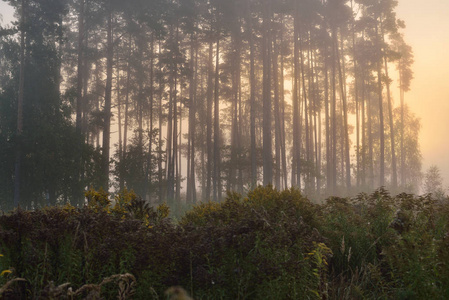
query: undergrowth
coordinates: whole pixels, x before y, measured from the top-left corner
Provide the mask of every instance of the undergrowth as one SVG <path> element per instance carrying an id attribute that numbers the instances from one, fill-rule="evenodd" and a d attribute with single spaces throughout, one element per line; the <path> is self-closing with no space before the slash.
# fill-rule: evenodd
<path id="1" fill-rule="evenodd" d="M 112 199 L 103 191 L 90 190 L 85 194 L 89 204 L 80 209 L 68 205 L 32 211 L 18 210 L 0 217 L 0 272 L 0 297 L 7 299 L 80 299 L 84 298 L 127 299 L 165 299 L 171 295 L 189 295 L 197 299 L 449 299 L 449 205 L 447 201 L 436 201 L 430 196 L 419 197 L 405 194 L 392 197 L 383 188 L 371 194 L 361 194 L 354 198 L 328 198 L 324 204 L 314 204 L 294 189 L 279 191 L 271 187 L 258 187 L 245 197 L 230 192 L 222 203 L 209 202 L 196 205 L 175 222 L 169 218 L 169 206 L 151 207 L 133 192 L 125 190 Z"/>

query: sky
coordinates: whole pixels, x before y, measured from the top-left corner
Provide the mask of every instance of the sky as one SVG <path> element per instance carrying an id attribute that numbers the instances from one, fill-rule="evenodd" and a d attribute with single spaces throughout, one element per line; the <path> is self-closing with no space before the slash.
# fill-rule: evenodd
<path id="1" fill-rule="evenodd" d="M 411 91 L 405 95 L 405 100 L 415 114 L 421 118 L 422 128 L 420 134 L 421 147 L 423 158 L 423 171 L 425 171 L 432 165 L 438 166 L 444 179 L 444 187 L 449 189 L 449 0 L 398 0 L 397 16 L 406 22 L 405 37 L 406 42 L 412 46 L 414 52 L 415 62 L 413 68 L 415 77 L 411 85 Z M 3 17 L 3 23 L 8 22 L 12 19 L 13 10 L 0 0 L 0 13 Z M 393 95 L 396 104 L 399 104 L 399 91 L 394 88 Z"/>
<path id="2" fill-rule="evenodd" d="M 405 37 L 406 42 L 412 46 L 414 52 L 415 60 L 413 68 L 415 77 L 411 85 L 411 91 L 405 95 L 405 100 L 415 114 L 421 118 L 422 129 L 420 134 L 421 148 L 423 156 L 423 171 L 427 170 L 429 166 L 436 165 L 440 168 L 444 181 L 444 187 L 449 189 L 449 55 L 449 0 L 399 0 L 396 16 L 406 22 Z M 394 96 L 396 103 L 400 103 L 398 91 Z"/>

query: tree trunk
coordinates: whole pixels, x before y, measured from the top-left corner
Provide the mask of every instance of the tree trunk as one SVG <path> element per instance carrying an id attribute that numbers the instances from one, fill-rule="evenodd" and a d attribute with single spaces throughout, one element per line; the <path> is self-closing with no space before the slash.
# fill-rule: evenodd
<path id="1" fill-rule="evenodd" d="M 326 149 L 326 192 L 328 196 L 331 192 L 332 182 L 332 165 L 331 158 L 332 160 L 331 149 L 332 149 L 331 142 L 331 136 L 332 138 L 330 127 L 330 121 L 331 123 L 329 112 L 329 83 L 328 72 L 329 74 L 328 65 L 328 59 L 329 61 L 328 52 L 328 46 L 325 42 L 323 54 L 324 52 L 324 91 L 325 113 L 325 127 L 326 135 L 325 139 Z"/>
<path id="2" fill-rule="evenodd" d="M 21 172 L 21 163 L 22 149 L 21 145 L 22 141 L 23 125 L 23 112 L 25 73 L 25 42 L 26 34 L 25 30 L 27 9 L 27 0 L 21 0 L 20 34 L 20 60 L 19 83 L 18 101 L 17 108 L 17 140 L 15 158 L 14 185 L 14 196 L 13 203 L 15 208 L 19 207 L 20 201 L 20 194 Z"/>
<path id="3" fill-rule="evenodd" d="M 346 79 L 343 75 L 342 66 L 341 66 L 339 50 L 338 49 L 338 37 L 335 37 L 337 43 L 336 48 L 336 58 L 338 63 L 339 79 L 340 84 L 341 94 L 343 105 L 343 119 L 344 125 L 343 123 L 344 137 L 343 135 L 344 143 L 344 157 L 346 169 L 346 175 L 345 173 L 347 191 L 349 194 L 351 187 L 350 159 L 349 138 L 348 119 L 347 112 L 348 114 L 346 94 L 346 89 L 344 88 Z M 344 56 L 341 59 L 344 60 Z M 344 71 L 344 65 L 343 68 Z M 343 143 L 342 146 L 343 148 Z"/>
<path id="4" fill-rule="evenodd" d="M 401 162 L 401 185 L 403 189 L 406 185 L 406 181 L 405 164 L 405 158 L 404 137 L 404 92 L 402 76 L 402 72 L 399 72 L 400 88 L 400 102 L 401 108 L 400 106 L 401 112 L 401 135 L 400 142 Z"/>
<path id="5" fill-rule="evenodd" d="M 280 86 L 280 95 L 281 115 L 280 119 L 281 131 L 280 130 L 281 136 L 281 147 L 282 167 L 283 189 L 287 189 L 288 185 L 287 166 L 286 153 L 285 130 L 285 103 L 284 94 L 285 90 L 284 85 L 284 57 L 282 49 L 283 41 L 283 28 L 284 30 L 283 21 L 283 17 L 281 17 L 280 45 Z"/>
<path id="6" fill-rule="evenodd" d="M 238 42 L 239 44 L 239 38 L 234 32 L 231 34 L 232 38 L 231 43 L 234 47 L 233 48 L 234 52 L 232 58 L 231 66 L 232 88 L 232 114 L 231 137 L 231 159 L 229 169 L 229 176 L 227 184 L 227 190 L 235 190 L 236 181 L 237 159 L 239 127 L 238 126 L 238 108 L 239 90 L 238 77 L 237 79 L 238 68 L 240 68 L 239 58 L 240 56 Z"/>
<path id="7" fill-rule="evenodd" d="M 213 158 L 212 137 L 212 122 L 213 90 L 213 41 L 211 35 L 209 45 L 208 71 L 207 86 L 207 114 L 206 118 L 207 128 L 206 136 L 207 150 L 207 165 L 206 188 L 205 201 L 209 201 L 211 197 L 211 191 L 212 169 Z M 212 29 L 210 33 L 212 36 Z"/>
<path id="8" fill-rule="evenodd" d="M 361 119 L 362 117 L 361 124 L 362 128 L 361 129 L 361 165 L 362 163 L 361 172 L 361 184 L 364 189 L 366 186 L 366 132 L 366 121 L 365 96 L 365 84 L 364 73 L 363 69 L 361 73 L 362 79 L 361 77 L 362 83 L 361 81 L 362 87 L 361 108 Z"/>
<path id="9" fill-rule="evenodd" d="M 256 108 L 255 93 L 256 86 L 255 71 L 255 49 L 251 15 L 248 18 L 249 48 L 250 46 L 250 136 L 251 144 L 250 148 L 251 170 L 251 187 L 255 188 L 257 184 L 257 164 L 256 157 L 257 159 L 256 146 L 256 119 L 255 112 Z M 248 0 L 248 7 L 250 4 Z"/>
<path id="10" fill-rule="evenodd" d="M 124 114 L 123 135 L 123 139 L 122 154 L 120 157 L 121 166 L 121 170 L 120 174 L 123 174 L 124 170 L 124 166 L 123 165 L 126 158 L 127 146 L 128 128 L 129 120 L 129 104 L 130 82 L 130 78 L 131 74 L 130 65 L 128 61 L 127 63 L 126 71 L 127 77 L 126 75 L 125 92 L 125 107 Z M 125 176 L 121 175 L 119 181 L 120 190 L 123 190 L 125 187 L 124 177 Z M 129 37 L 128 46 L 128 58 L 132 57 L 131 56 L 131 37 Z"/>
<path id="11" fill-rule="evenodd" d="M 278 58 L 279 52 L 277 43 L 275 37 L 273 37 L 274 50 L 272 62 L 273 62 L 273 74 L 274 96 L 274 105 L 275 127 L 275 183 L 275 187 L 279 189 L 281 188 L 281 131 L 280 108 L 279 82 L 278 67 Z"/>
<path id="12" fill-rule="evenodd" d="M 382 89 L 381 68 L 381 64 L 378 60 L 377 64 L 378 86 L 378 94 L 379 116 L 379 122 L 380 144 L 380 163 L 379 182 L 379 186 L 382 186 L 381 187 L 385 185 L 385 148 L 384 125 L 383 104 Z"/>
<path id="13" fill-rule="evenodd" d="M 360 156 L 360 108 L 358 90 L 358 81 L 357 64 L 357 60 L 355 40 L 355 20 L 354 15 L 351 20 L 352 42 L 353 67 L 354 83 L 354 99 L 356 111 L 356 175 L 356 184 L 359 188 L 361 179 L 360 170 L 360 163 L 361 165 Z M 353 0 L 351 0 L 351 11 L 353 15 L 354 13 Z"/>
<path id="14" fill-rule="evenodd" d="M 112 10 L 111 3 L 109 3 L 107 21 L 107 44 L 106 81 L 104 107 L 104 119 L 103 142 L 102 154 L 103 164 L 103 182 L 102 184 L 105 191 L 109 191 L 109 171 L 110 149 L 110 142 L 111 110 L 112 77 L 113 59 L 113 43 L 112 20 Z"/>
<path id="15" fill-rule="evenodd" d="M 296 0 L 294 3 L 294 31 L 293 35 L 294 39 L 293 67 L 293 111 L 293 145 L 292 170 L 291 181 L 292 187 L 301 188 L 300 171 L 301 173 L 300 151 L 301 145 L 300 119 L 299 110 L 300 112 L 299 97 L 299 88 L 298 84 L 299 70 L 298 63 L 299 47 L 298 43 L 299 19 L 298 4 Z"/>
<path id="16" fill-rule="evenodd" d="M 332 149 L 332 166 L 331 170 L 332 176 L 332 183 L 331 185 L 333 194 L 336 195 L 337 191 L 337 146 L 336 148 L 337 142 L 337 127 L 336 118 L 337 120 L 336 111 L 336 58 L 337 60 L 336 53 L 336 48 L 337 46 L 335 42 L 336 34 L 334 29 L 332 32 L 332 80 L 331 78 L 332 84 L 332 98 L 331 107 L 332 137 L 332 141 L 331 145 Z"/>
<path id="17" fill-rule="evenodd" d="M 381 37 L 379 31 L 377 23 L 376 26 L 376 36 L 378 40 L 378 58 L 376 64 L 377 68 L 378 94 L 379 116 L 379 122 L 380 144 L 380 163 L 379 182 L 379 186 L 385 186 L 385 147 L 384 124 L 383 104 L 382 87 L 382 65 L 381 63 L 383 55 L 382 54 L 381 41 Z"/>
<path id="18" fill-rule="evenodd" d="M 272 145 L 271 122 L 271 49 L 271 33 L 270 35 L 271 23 L 270 18 L 271 4 L 270 0 L 266 0 L 263 22 L 263 39 L 262 43 L 263 63 L 263 184 L 266 185 L 272 184 Z"/>
<path id="19" fill-rule="evenodd" d="M 311 163 L 310 139 L 309 120 L 309 113 L 310 113 L 309 109 L 306 85 L 305 80 L 305 70 L 304 63 L 305 65 L 303 54 L 303 46 L 301 32 L 300 28 L 298 28 L 299 42 L 299 48 L 301 76 L 302 90 L 304 110 L 305 147 L 305 152 L 307 164 Z M 304 170 L 305 176 L 304 183 L 304 187 L 307 193 L 309 192 L 310 188 L 310 168 L 306 167 Z M 299 110 L 302 112 L 302 109 Z M 300 129 L 300 133 L 302 132 Z M 301 117 L 300 120 L 301 123 Z"/>
<path id="20" fill-rule="evenodd" d="M 391 184 L 394 191 L 397 187 L 397 165 L 396 161 L 395 140 L 394 124 L 393 115 L 392 102 L 390 92 L 390 79 L 388 73 L 388 59 L 385 53 L 384 56 L 385 72 L 386 82 L 386 86 L 388 106 L 389 119 L 390 131 L 391 155 L 392 155 L 392 180 Z"/>
<path id="21" fill-rule="evenodd" d="M 150 128 L 149 133 L 149 142 L 147 158 L 146 178 L 145 185 L 145 195 L 147 201 L 151 200 L 151 192 L 150 190 L 152 186 L 152 158 L 153 136 L 153 111 L 154 91 L 154 87 L 153 83 L 154 79 L 154 33 L 151 33 L 150 42 L 150 64 L 149 66 L 150 70 L 149 86 L 150 84 L 149 91 L 149 114 L 150 112 L 149 120 L 149 124 Z"/>
<path id="22" fill-rule="evenodd" d="M 219 201 L 222 197 L 221 175 L 220 156 L 220 136 L 219 101 L 219 59 L 220 41 L 219 26 L 217 23 L 217 31 L 216 52 L 215 73 L 214 96 L 214 180 L 213 184 L 214 194 L 213 201 Z"/>
<path id="23" fill-rule="evenodd" d="M 82 110 L 83 104 L 82 106 L 83 74 L 83 52 L 84 45 L 83 47 L 84 35 L 84 6 L 85 0 L 79 0 L 79 5 L 80 5 L 78 17 L 78 38 L 77 61 L 77 90 L 76 113 L 76 130 L 79 135 L 81 133 L 82 121 Z"/>
<path id="24" fill-rule="evenodd" d="M 168 102 L 169 111 L 167 125 L 167 150 L 166 167 L 167 189 L 167 199 L 171 204 L 174 199 L 174 154 L 175 152 L 173 148 L 174 141 L 177 136 L 172 133 L 178 131 L 173 129 L 173 125 L 174 114 L 173 110 L 174 106 L 175 88 L 176 83 L 174 83 L 175 71 L 176 68 L 174 62 L 173 50 L 172 49 L 171 58 L 169 81 L 169 104 Z M 170 33 L 173 37 L 173 28 L 171 28 Z"/>
<path id="25" fill-rule="evenodd" d="M 118 158 L 121 166 L 123 154 L 123 142 L 122 129 L 123 131 L 122 124 L 122 102 L 120 90 L 121 90 L 120 75 L 120 67 L 118 63 L 117 62 L 116 71 L 116 86 L 117 108 L 117 112 L 118 134 Z M 121 183 L 123 175 L 119 172 L 120 176 L 119 177 L 119 189 L 123 191 L 123 187 Z M 120 61 L 120 58 L 118 53 L 116 53 L 116 62 Z"/>
<path id="26" fill-rule="evenodd" d="M 195 120 L 196 110 L 196 101 L 195 97 L 196 83 L 196 71 L 197 57 L 195 60 L 195 50 L 197 54 L 197 51 L 195 44 L 194 33 L 191 34 L 190 57 L 190 67 L 191 69 L 189 91 L 190 104 L 189 109 L 189 136 L 188 159 L 189 164 L 188 171 L 187 194 L 187 203 L 195 203 L 196 201 L 195 171 L 195 130 L 196 124 Z"/>
<path id="27" fill-rule="evenodd" d="M 159 192 L 159 203 L 162 204 L 164 196 L 163 183 L 163 174 L 162 163 L 163 159 L 162 154 L 162 148 L 163 144 L 162 135 L 163 113 L 162 108 L 162 102 L 163 92 L 165 88 L 164 81 L 162 73 L 162 69 L 161 56 L 162 56 L 161 49 L 161 41 L 159 41 L 158 53 L 159 59 L 159 64 L 158 68 L 159 74 L 159 80 L 158 84 L 159 86 L 158 94 L 158 121 L 159 135 L 158 140 L 159 138 L 158 153 L 158 170 Z"/>

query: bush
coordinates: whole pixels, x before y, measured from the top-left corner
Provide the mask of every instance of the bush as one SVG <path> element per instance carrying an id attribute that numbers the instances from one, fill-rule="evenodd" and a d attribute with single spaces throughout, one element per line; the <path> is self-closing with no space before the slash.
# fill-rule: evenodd
<path id="1" fill-rule="evenodd" d="M 449 298 L 449 206 L 448 200 L 435 200 L 430 196 L 419 197 L 403 194 L 393 197 L 381 188 L 370 195 L 362 194 L 354 198 L 331 197 L 322 205 L 313 204 L 297 190 L 278 191 L 271 187 L 258 187 L 245 197 L 230 192 L 222 203 L 203 203 L 192 208 L 176 223 L 168 218 L 169 208 L 165 205 L 153 208 L 131 191 L 124 191 L 111 201 L 105 192 L 88 191 L 89 204 L 80 210 L 71 206 L 48 208 L 31 212 L 18 210 L 8 215 L 0 216 L 0 233 L 1 245 L 0 270 L 11 270 L 0 278 L 0 293 L 9 299 L 49 299 L 57 294 L 73 297 L 95 297 L 116 298 L 119 292 L 123 299 L 132 295 L 137 299 L 162 299 L 167 288 L 169 294 L 188 293 L 196 299 L 379 299 L 445 299 Z"/>

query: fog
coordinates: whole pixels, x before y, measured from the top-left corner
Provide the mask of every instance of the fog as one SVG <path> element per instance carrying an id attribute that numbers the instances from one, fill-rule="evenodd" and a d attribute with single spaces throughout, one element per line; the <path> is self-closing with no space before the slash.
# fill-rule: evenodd
<path id="1" fill-rule="evenodd" d="M 348 1 L 338 6 L 327 5 L 320 1 L 309 7 L 274 1 L 270 6 L 257 1 L 226 4 L 216 1 L 157 1 L 148 6 L 139 2 L 106 7 L 85 4 L 82 15 L 78 1 L 64 1 L 43 19 L 42 30 L 33 33 L 33 24 L 24 35 L 24 45 L 20 44 L 21 31 L 7 33 L 2 40 L 3 114 L 2 137 L 9 148 L 5 153 L 4 183 L 8 187 L 2 202 L 12 198 L 43 198 L 36 203 L 68 201 L 80 198 L 84 189 L 101 187 L 112 192 L 128 187 L 152 202 L 220 200 L 228 189 L 244 193 L 257 185 L 274 184 L 278 189 L 297 187 L 310 197 L 319 201 L 330 195 L 347 196 L 385 186 L 393 193 L 405 192 L 424 193 L 425 172 L 435 165 L 440 170 L 445 192 L 449 186 L 449 144 L 443 141 L 449 132 L 449 101 L 448 68 L 449 26 L 447 1 L 431 0 L 424 7 L 417 1 L 399 0 L 397 6 L 375 17 L 371 5 Z M 43 142 L 51 132 L 33 132 L 33 119 L 67 118 L 54 128 L 65 128 L 60 134 L 72 142 L 79 138 L 83 144 L 65 145 L 72 150 L 54 149 Z M 45 66 L 48 61 L 38 61 L 45 56 L 62 59 L 49 62 L 48 82 L 52 97 L 32 87 L 33 66 Z M 24 117 L 26 140 L 43 147 L 33 153 L 33 145 L 13 146 L 15 123 Z M 410 46 L 411 59 L 402 76 L 404 106 L 401 106 L 400 72 L 398 68 L 404 55 L 400 45 Z M 14 9 L 1 1 L 2 27 L 12 28 Z M 19 66 L 24 64 L 23 95 L 24 115 L 19 117 L 14 109 L 20 102 Z M 24 60 L 10 52 L 11 47 L 23 48 Z M 35 174 L 55 177 L 48 183 L 35 180 Z M 39 54 L 29 46 L 40 44 L 45 53 Z M 41 13 L 39 4 L 36 11 L 29 12 L 32 19 Z M 51 110 L 61 111 L 61 116 L 47 114 Z M 44 106 L 48 111 L 32 115 Z M 50 158 L 60 155 L 58 163 Z M 57 169 L 65 175 L 52 174 Z M 42 11 L 49 9 L 43 1 Z M 26 184 L 34 190 L 28 194 Z M 380 38 L 388 45 L 381 47 Z M 8 99 L 13 99 L 8 109 Z"/>

